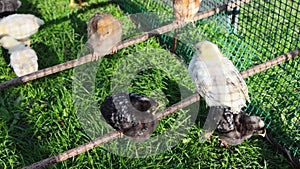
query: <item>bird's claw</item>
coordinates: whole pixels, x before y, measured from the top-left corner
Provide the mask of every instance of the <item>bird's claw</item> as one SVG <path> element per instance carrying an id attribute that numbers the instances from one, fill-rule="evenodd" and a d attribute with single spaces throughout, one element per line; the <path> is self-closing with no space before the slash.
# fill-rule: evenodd
<path id="1" fill-rule="evenodd" d="M 221 142 L 220 145 L 222 147 L 226 146 L 224 147 L 229 148 L 228 143 L 224 140 L 219 138 L 218 140 Z"/>
<path id="2" fill-rule="evenodd" d="M 199 138 L 199 140 L 201 143 L 205 141 L 205 140 L 209 140 L 210 141 L 212 136 L 213 136 L 211 132 L 207 132 Z"/>
<path id="3" fill-rule="evenodd" d="M 111 51 L 111 55 L 112 54 L 116 53 L 118 49 L 116 48 L 118 47 L 113 47 Z"/>
<path id="4" fill-rule="evenodd" d="M 98 53 L 94 52 L 93 52 L 91 61 L 98 61 L 100 57 L 100 55 Z"/>

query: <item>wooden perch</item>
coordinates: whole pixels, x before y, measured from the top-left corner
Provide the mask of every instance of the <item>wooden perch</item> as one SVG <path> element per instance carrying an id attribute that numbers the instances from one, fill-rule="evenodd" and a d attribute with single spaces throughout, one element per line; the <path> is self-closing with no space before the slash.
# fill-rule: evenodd
<path id="1" fill-rule="evenodd" d="M 94 140 L 67 151 L 63 153 L 57 155 L 43 160 L 26 167 L 23 169 L 43 168 L 56 163 L 61 162 L 70 158 L 76 156 L 102 144 L 110 141 L 115 139 L 119 136 L 123 136 L 120 132 L 116 131 L 115 132 L 109 133 L 97 138 Z M 294 57 L 300 54 L 300 50 L 299 48 L 297 49 L 292 51 L 286 54 L 280 56 L 264 63 L 257 65 L 242 72 L 241 71 L 241 75 L 245 78 L 256 73 L 263 71 L 273 66 L 277 65 Z M 200 100 L 201 96 L 197 93 L 194 94 L 171 106 L 164 110 L 156 114 L 155 115 L 157 119 L 161 119 L 177 111 L 178 110 L 188 106 Z"/>
<path id="2" fill-rule="evenodd" d="M 287 61 L 291 59 L 296 56 L 300 55 L 300 48 L 298 48 L 285 54 L 281 55 L 280 56 L 265 62 L 261 64 L 257 65 L 242 72 L 241 73 L 242 77 L 244 78 L 255 74 L 261 72 L 270 68 L 274 66 Z"/>
<path id="3" fill-rule="evenodd" d="M 13 86 L 43 77 L 52 74 L 65 70 L 84 64 L 89 62 L 94 61 L 93 58 L 92 54 L 89 54 L 76 59 L 60 64 L 34 72 L 30 74 L 9 80 L 2 83 L 0 83 L 0 90 L 2 90 L 8 87 Z M 161 27 L 148 32 L 143 33 L 143 34 L 133 38 L 126 40 L 122 42 L 114 48 L 114 51 L 117 50 L 142 42 L 148 39 L 149 38 L 159 34 L 163 34 L 173 30 L 184 26 L 188 24 L 187 22 L 179 21 L 178 21 Z M 195 16 L 193 21 L 195 21 L 208 17 L 226 10 L 228 6 L 231 7 L 235 7 L 247 2 L 250 2 L 250 0 L 237 0 L 237 1 L 227 4 L 199 13 Z"/>
<path id="4" fill-rule="evenodd" d="M 122 133 L 115 131 L 116 132 L 109 133 L 97 138 L 96 139 L 92 141 L 79 146 L 75 148 L 69 150 L 65 152 L 49 158 L 42 160 L 31 165 L 23 168 L 24 169 L 29 169 L 44 168 L 51 165 L 56 163 L 61 162 L 68 159 L 90 150 L 93 148 L 97 147 L 99 145 L 110 141 L 118 137 L 118 136 L 122 136 Z"/>

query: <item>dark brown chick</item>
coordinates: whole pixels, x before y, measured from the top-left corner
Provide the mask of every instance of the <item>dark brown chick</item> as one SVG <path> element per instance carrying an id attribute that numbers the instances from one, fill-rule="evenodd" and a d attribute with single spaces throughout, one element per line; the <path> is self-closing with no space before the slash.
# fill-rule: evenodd
<path id="1" fill-rule="evenodd" d="M 17 10 L 21 5 L 22 4 L 21 1 L 17 0 L 1 0 L 0 3 L 0 18 L 13 14 L 15 14 Z"/>
<path id="2" fill-rule="evenodd" d="M 159 104 L 153 99 L 143 95 L 132 93 L 119 93 L 117 94 L 113 94 L 107 97 L 102 104 L 100 109 L 103 116 L 107 123 L 111 125 L 115 129 L 122 132 L 125 135 L 130 137 L 134 140 L 140 142 L 145 140 L 149 138 L 157 126 L 158 121 L 153 115 L 159 106 Z"/>
<path id="3" fill-rule="evenodd" d="M 257 116 L 249 116 L 243 112 L 240 114 L 235 114 L 233 115 L 235 128 L 232 130 L 229 129 L 229 125 L 227 121 L 225 119 L 221 120 L 216 130 L 217 131 L 218 131 L 220 135 L 221 145 L 227 146 L 228 145 L 236 145 L 240 144 L 244 141 L 249 138 L 253 135 L 260 135 L 264 137 L 266 133 L 266 130 L 264 122 Z"/>

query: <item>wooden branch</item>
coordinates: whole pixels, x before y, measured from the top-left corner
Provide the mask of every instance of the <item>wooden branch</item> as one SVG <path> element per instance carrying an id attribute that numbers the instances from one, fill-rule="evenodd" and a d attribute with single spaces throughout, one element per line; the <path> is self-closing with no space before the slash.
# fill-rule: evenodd
<path id="1" fill-rule="evenodd" d="M 200 100 L 201 97 L 200 96 L 198 93 L 196 93 L 192 95 L 171 106 L 164 110 L 160 112 L 155 114 L 155 117 L 160 120 L 161 119 L 162 119 L 175 112 L 178 110 L 188 106 Z"/>
<path id="2" fill-rule="evenodd" d="M 86 152 L 100 145 L 101 144 L 105 143 L 117 138 L 118 136 L 122 136 L 122 133 L 115 131 L 116 132 L 109 133 L 97 138 L 96 139 L 92 141 L 79 146 L 57 155 L 40 161 L 33 164 L 22 169 L 29 169 L 44 168 L 51 165 L 56 163 L 61 162 L 68 159 L 78 155 L 82 153 Z"/>
<path id="3" fill-rule="evenodd" d="M 300 48 L 298 48 L 294 50 L 280 56 L 265 62 L 261 64 L 257 65 L 242 72 L 241 73 L 241 74 L 244 78 L 255 74 L 261 72 L 270 68 L 274 66 L 287 61 L 291 59 L 296 56 L 300 55 Z"/>
<path id="4" fill-rule="evenodd" d="M 93 60 L 92 54 L 89 54 L 76 59 L 60 64 L 34 72 L 33 73 L 16 78 L 0 83 L 0 90 L 2 90 L 8 87 L 13 86 L 20 84 L 46 76 L 52 74 L 65 70 L 96 60 Z M 149 38 L 159 34 L 163 34 L 170 31 L 184 26 L 188 24 L 187 22 L 179 21 L 178 21 L 161 27 L 148 32 L 143 33 L 143 34 L 133 38 L 126 40 L 122 42 L 113 49 L 115 50 L 119 50 L 134 44 L 142 42 L 148 39 Z M 211 16 L 227 9 L 227 6 L 234 7 L 250 1 L 251 0 L 238 0 L 235 2 L 231 2 L 215 8 L 199 13 L 195 16 L 193 21 L 195 21 Z"/>

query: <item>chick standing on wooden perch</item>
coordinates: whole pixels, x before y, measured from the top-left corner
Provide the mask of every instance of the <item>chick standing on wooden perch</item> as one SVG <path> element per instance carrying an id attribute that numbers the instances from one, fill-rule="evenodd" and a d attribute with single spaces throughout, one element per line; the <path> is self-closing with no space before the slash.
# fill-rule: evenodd
<path id="1" fill-rule="evenodd" d="M 14 71 L 18 77 L 34 72 L 38 70 L 38 65 L 37 61 L 38 59 L 36 54 L 34 50 L 27 46 L 22 42 L 17 41 L 17 40 L 10 36 L 5 36 L 0 39 L 0 45 L 9 50 L 10 56 L 10 64 L 14 70 Z"/>
<path id="2" fill-rule="evenodd" d="M 1 0 L 0 3 L 0 18 L 5 17 L 3 16 L 7 16 L 9 15 L 14 14 L 21 5 L 21 2 L 18 0 Z"/>
<path id="3" fill-rule="evenodd" d="M 192 21 L 194 17 L 197 13 L 199 9 L 200 5 L 200 4 L 202 0 L 173 0 L 173 9 L 174 15 L 176 20 L 182 20 L 186 22 L 188 22 Z M 174 46 L 173 50 L 174 54 L 176 52 L 177 44 L 177 37 L 178 29 L 175 29 L 174 32 Z M 193 26 L 195 26 L 194 23 L 195 22 L 192 22 Z"/>
<path id="4" fill-rule="evenodd" d="M 229 124 L 226 118 L 222 119 L 219 123 L 216 130 L 220 135 L 221 145 L 225 146 L 232 145 L 236 145 L 240 144 L 244 141 L 249 138 L 253 135 L 260 135 L 264 137 L 265 137 L 266 133 L 266 129 L 264 121 L 261 120 L 260 117 L 256 116 L 250 116 L 244 112 L 243 111 L 239 114 L 234 114 L 233 116 L 235 127 L 234 131 L 230 129 Z"/>
<path id="5" fill-rule="evenodd" d="M 88 39 L 88 43 L 92 46 L 94 50 L 94 55 L 93 53 L 94 60 L 98 60 L 99 58 L 100 57 L 105 55 L 111 52 L 115 52 L 115 51 L 114 47 L 121 41 L 122 33 L 122 26 L 118 19 L 114 18 L 111 14 L 106 13 L 96 12 L 91 18 L 87 24 Z"/>
<path id="6" fill-rule="evenodd" d="M 207 104 L 210 108 L 209 110 L 208 117 L 204 125 L 204 129 L 214 130 L 220 118 L 224 115 L 229 124 L 229 127 L 232 131 L 235 127 L 233 121 L 233 114 L 239 114 L 242 107 L 246 106 L 246 100 L 250 101 L 248 93 L 248 89 L 246 84 L 239 72 L 228 58 L 223 55 L 216 44 L 208 41 L 201 41 L 195 45 L 196 52 L 191 61 L 188 68 L 188 72 L 196 84 L 196 88 L 198 92 L 201 96 L 205 98 Z"/>
<path id="7" fill-rule="evenodd" d="M 153 115 L 157 109 L 158 109 L 159 105 L 154 99 L 147 97 L 143 95 L 132 93 L 117 93 L 119 94 L 114 94 L 107 97 L 102 104 L 100 109 L 103 116 L 107 123 L 111 125 L 115 129 L 122 132 L 125 135 L 130 137 L 136 141 L 143 141 L 149 138 L 157 126 L 157 120 Z"/>
<path id="8" fill-rule="evenodd" d="M 44 24 L 44 21 L 30 14 L 14 14 L 6 17 L 1 20 L 0 21 L 0 36 L 8 35 L 11 36 L 17 40 L 19 40 L 23 42 L 29 46 L 30 42 L 29 37 L 37 32 L 40 26 Z"/>

